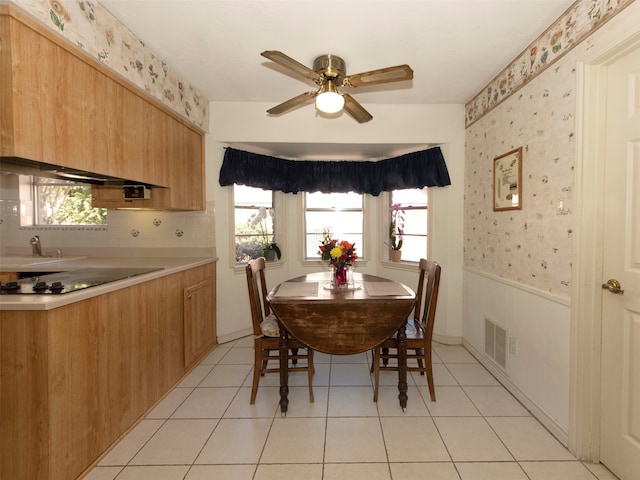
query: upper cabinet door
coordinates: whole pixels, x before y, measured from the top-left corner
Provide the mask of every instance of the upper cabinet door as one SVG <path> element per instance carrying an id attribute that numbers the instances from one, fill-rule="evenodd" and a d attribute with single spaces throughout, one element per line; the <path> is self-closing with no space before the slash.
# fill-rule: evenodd
<path id="1" fill-rule="evenodd" d="M 184 120 L 134 85 L 129 84 L 106 67 L 38 24 L 10 8 L 0 10 L 0 76 L 8 80 L 9 87 L 0 92 L 2 103 L 7 106 L 0 114 L 0 130 L 2 137 L 2 156 L 13 156 L 96 173 L 159 187 L 156 202 L 144 204 L 152 208 L 187 210 L 204 210 L 204 132 Z M 109 206 L 119 208 L 130 206 L 122 200 L 119 204 L 111 202 Z"/>

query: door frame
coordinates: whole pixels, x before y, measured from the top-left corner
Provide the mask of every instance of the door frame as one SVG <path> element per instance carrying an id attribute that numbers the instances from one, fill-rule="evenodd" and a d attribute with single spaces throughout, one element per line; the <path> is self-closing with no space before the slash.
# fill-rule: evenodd
<path id="1" fill-rule="evenodd" d="M 613 47 L 610 42 L 606 49 L 590 53 L 588 57 L 577 63 L 576 146 L 574 177 L 573 267 L 571 295 L 572 301 L 571 315 L 570 348 L 569 450 L 580 460 L 595 462 L 600 461 L 601 353 L 602 300 L 604 205 L 605 141 L 607 67 L 633 49 L 640 48 L 640 27 L 636 27 L 622 39 L 618 38 Z"/>

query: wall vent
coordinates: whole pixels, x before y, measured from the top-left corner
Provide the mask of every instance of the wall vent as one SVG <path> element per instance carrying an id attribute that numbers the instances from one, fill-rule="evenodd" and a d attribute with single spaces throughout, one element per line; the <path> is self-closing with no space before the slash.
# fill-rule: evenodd
<path id="1" fill-rule="evenodd" d="M 499 324 L 492 319 L 485 317 L 485 354 L 500 368 L 507 374 L 508 368 L 508 346 L 509 332 L 505 327 Z"/>

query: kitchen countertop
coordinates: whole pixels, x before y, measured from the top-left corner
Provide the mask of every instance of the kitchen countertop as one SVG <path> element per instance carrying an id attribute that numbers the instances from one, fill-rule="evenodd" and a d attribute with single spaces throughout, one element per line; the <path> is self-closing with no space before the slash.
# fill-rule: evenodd
<path id="1" fill-rule="evenodd" d="M 29 261 L 20 258 L 0 257 L 0 271 L 7 272 L 54 272 L 78 270 L 88 268 L 163 268 L 160 270 L 62 295 L 39 295 L 35 294 L 23 295 L 0 295 L 0 310 L 49 310 L 145 282 L 211 263 L 217 260 L 213 257 L 172 257 L 166 256 L 144 257 L 136 256 L 128 257 L 105 257 L 76 255 L 53 260 L 49 259 L 43 263 L 8 263 Z"/>

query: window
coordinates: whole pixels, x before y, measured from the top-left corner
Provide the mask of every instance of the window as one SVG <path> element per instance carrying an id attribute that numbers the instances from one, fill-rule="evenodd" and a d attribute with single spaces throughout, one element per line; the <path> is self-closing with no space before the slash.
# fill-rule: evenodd
<path id="1" fill-rule="evenodd" d="M 30 182 L 33 193 L 33 221 L 28 223 L 34 225 L 58 225 L 62 226 L 81 225 L 107 225 L 107 210 L 102 208 L 93 208 L 92 203 L 91 186 L 86 184 L 63 180 L 33 176 Z"/>
<path id="2" fill-rule="evenodd" d="M 332 239 L 345 240 L 356 244 L 356 250 L 360 258 L 364 258 L 363 239 L 363 195 L 355 193 L 327 193 L 314 192 L 305 194 L 305 258 L 311 260 L 320 258 L 317 247 L 321 244 L 324 229 L 330 231 Z"/>
<path id="3" fill-rule="evenodd" d="M 236 263 L 242 263 L 254 258 L 262 257 L 265 247 L 275 242 L 274 221 L 275 216 L 274 207 L 274 196 L 272 191 L 240 185 L 234 185 L 233 190 L 234 197 L 235 247 Z"/>
<path id="4" fill-rule="evenodd" d="M 428 254 L 427 246 L 428 220 L 428 188 L 420 189 L 408 189 L 392 191 L 390 195 L 390 206 L 394 204 L 399 204 L 401 209 L 404 210 L 404 228 L 402 252 L 402 260 L 418 262 L 422 258 L 426 258 Z"/>

